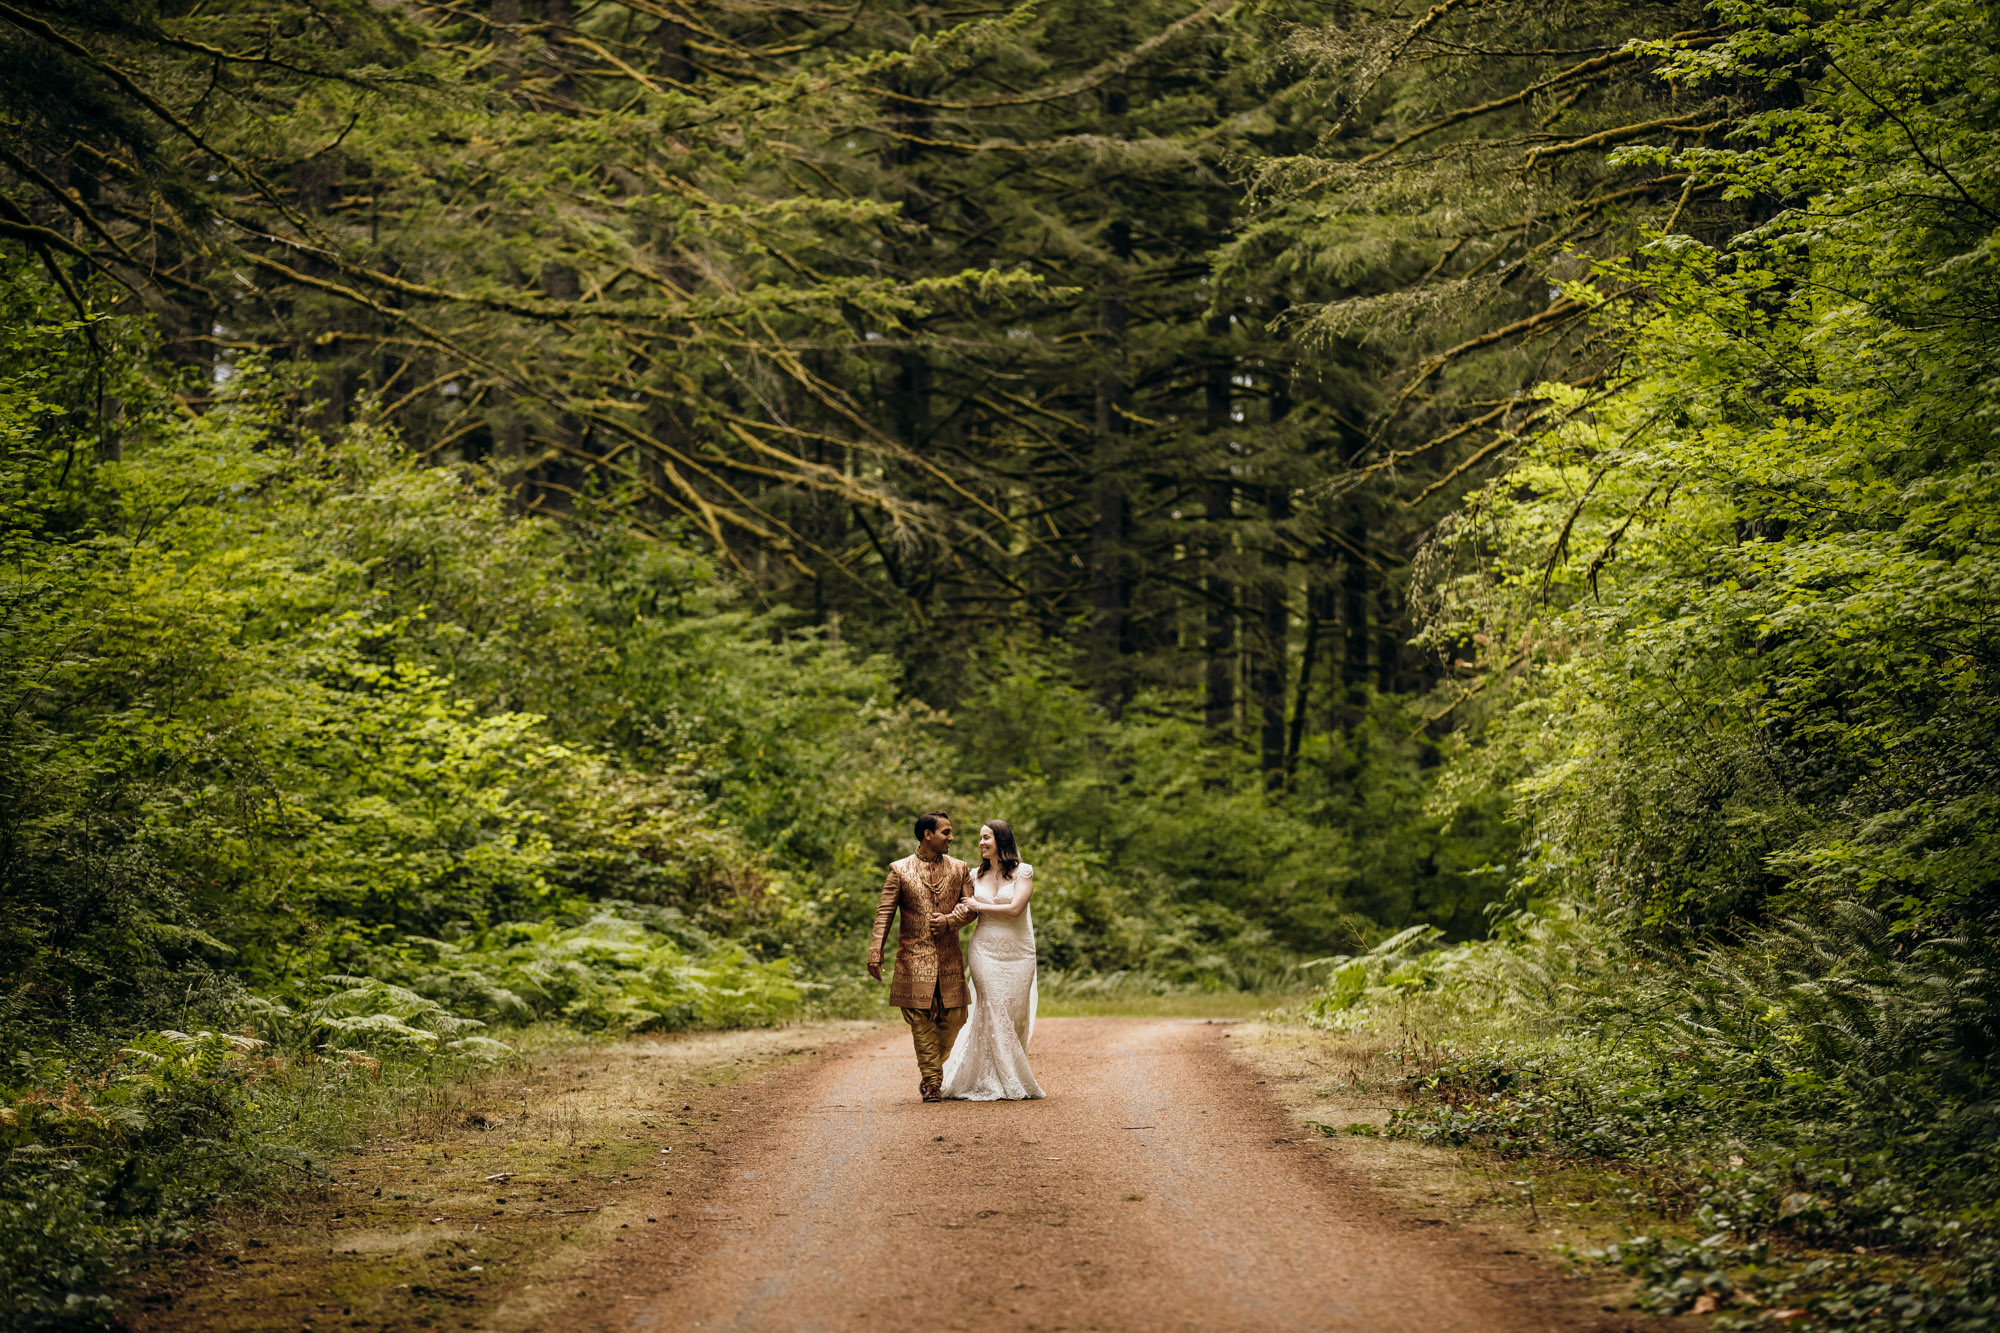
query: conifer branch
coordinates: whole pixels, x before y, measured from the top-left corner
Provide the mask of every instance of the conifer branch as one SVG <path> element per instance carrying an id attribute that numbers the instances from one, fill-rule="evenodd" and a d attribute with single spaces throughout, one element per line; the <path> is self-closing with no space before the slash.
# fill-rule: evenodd
<path id="1" fill-rule="evenodd" d="M 1508 95 L 1454 111 L 1407 132 L 1384 148 L 1361 158 L 1358 165 L 1373 165 L 1393 155 L 1410 144 L 1444 129 L 1524 103 L 1541 93 L 1579 81 L 1594 82 L 1611 77 L 1619 71 L 1617 67 L 1642 59 L 1657 58 L 1653 52 L 1636 46 L 1628 46 L 1607 54 L 1590 58 Z M 1669 40 L 1682 43 L 1689 49 L 1698 49 L 1723 39 L 1712 30 L 1701 30 L 1673 35 Z"/>

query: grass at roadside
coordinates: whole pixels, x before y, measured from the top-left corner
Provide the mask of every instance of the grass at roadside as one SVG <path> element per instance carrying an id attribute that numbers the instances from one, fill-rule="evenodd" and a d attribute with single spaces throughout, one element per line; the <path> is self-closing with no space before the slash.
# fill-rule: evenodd
<path id="1" fill-rule="evenodd" d="M 1042 1017 L 1116 1017 L 1252 1019 L 1270 1011 L 1298 1004 L 1305 997 L 1298 992 L 1194 991 L 1161 994 L 1131 993 L 1067 993 L 1045 989 L 1040 993 L 1037 1012 Z"/>
<path id="2" fill-rule="evenodd" d="M 1372 1034 L 1330 1033 L 1290 1024 L 1253 1021 L 1231 1030 L 1231 1045 L 1301 1123 L 1325 1136 L 1325 1147 L 1355 1171 L 1420 1215 L 1429 1214 L 1476 1231 L 1515 1237 L 1524 1253 L 1567 1247 L 1591 1249 L 1627 1236 L 1634 1221 L 1618 1196 L 1619 1180 L 1606 1172 L 1574 1166 L 1559 1169 L 1503 1159 L 1500 1155 L 1377 1136 L 1393 1112 L 1406 1104 L 1403 1081 L 1411 1067 L 1390 1041 Z"/>
<path id="3" fill-rule="evenodd" d="M 1148 996 L 1112 997 L 1041 997 L 1037 1013 L 1043 1017 L 1119 1017 L 1252 1019 L 1276 1007 L 1295 1002 L 1297 997 L 1238 992 L 1218 992 Z"/>
<path id="4" fill-rule="evenodd" d="M 591 1254 L 659 1222 L 661 1197 L 703 1170 L 707 1138 L 729 1115 L 727 1088 L 872 1026 L 849 1022 L 600 1041 L 543 1034 L 506 1067 L 436 1086 L 377 1123 L 354 1150 L 329 1161 L 323 1183 L 225 1208 L 196 1242 L 150 1258 L 125 1284 L 127 1321 L 137 1329 L 229 1331 L 359 1327 L 393 1333 L 441 1328 L 541 1328 Z"/>

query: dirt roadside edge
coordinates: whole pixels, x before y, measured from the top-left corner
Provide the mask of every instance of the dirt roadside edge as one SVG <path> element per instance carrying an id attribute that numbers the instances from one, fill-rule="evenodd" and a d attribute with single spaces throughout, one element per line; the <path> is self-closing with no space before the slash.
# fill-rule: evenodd
<path id="1" fill-rule="evenodd" d="M 120 1288 L 127 1327 L 147 1333 L 246 1333 L 350 1328 L 392 1333 L 535 1327 L 549 1300 L 618 1252 L 634 1231 L 658 1224 L 659 1201 L 673 1193 L 700 1195 L 713 1164 L 756 1117 L 742 1111 L 746 1090 L 827 1049 L 882 1030 L 876 1022 L 833 1022 L 763 1030 L 642 1036 L 612 1043 L 580 1042 L 537 1051 L 528 1060 L 448 1089 L 425 1113 L 385 1126 L 329 1167 L 329 1184 L 223 1209 L 197 1242 L 149 1257 Z"/>
<path id="2" fill-rule="evenodd" d="M 1602 1196 L 1600 1180 L 1529 1174 L 1534 1170 L 1475 1151 L 1352 1132 L 1350 1127 L 1381 1128 L 1401 1103 L 1382 1043 L 1355 1036 L 1320 1032 L 1294 1024 L 1255 1021 L 1231 1025 L 1227 1045 L 1235 1059 L 1319 1151 L 1331 1158 L 1341 1173 L 1381 1194 L 1388 1205 L 1419 1221 L 1440 1223 L 1505 1255 L 1515 1255 L 1569 1284 L 1603 1313 L 1626 1316 L 1634 1329 L 1662 1332 L 1706 1328 L 1704 1320 L 1645 1314 L 1634 1304 L 1635 1283 L 1610 1270 L 1569 1260 L 1565 1250 L 1590 1251 L 1631 1235 L 1628 1220 Z"/>

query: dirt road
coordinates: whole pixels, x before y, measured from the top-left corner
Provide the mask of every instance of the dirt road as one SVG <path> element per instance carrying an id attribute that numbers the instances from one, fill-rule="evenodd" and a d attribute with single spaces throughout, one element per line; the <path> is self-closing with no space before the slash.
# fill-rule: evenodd
<path id="1" fill-rule="evenodd" d="M 1551 1265 L 1401 1211 L 1290 1124 L 1228 1052 L 1227 1026 L 1174 1020 L 1053 1019 L 1037 1028 L 1034 1059 L 1049 1098 L 1033 1103 L 921 1105 L 906 1036 L 869 1036 L 751 1089 L 702 1190 L 662 1201 L 658 1218 L 550 1320 L 564 1327 L 655 1333 L 671 1330 L 1172 1330 L 1531 1331 L 1633 1328 L 1632 1317 L 1604 1312 Z"/>

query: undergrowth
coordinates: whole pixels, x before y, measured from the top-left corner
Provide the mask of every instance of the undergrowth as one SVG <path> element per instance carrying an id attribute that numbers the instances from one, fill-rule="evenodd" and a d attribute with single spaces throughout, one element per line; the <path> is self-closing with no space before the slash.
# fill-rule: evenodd
<path id="1" fill-rule="evenodd" d="M 222 1198 L 323 1182 L 326 1160 L 358 1139 L 369 1125 L 427 1100 L 436 1089 L 516 1058 L 522 1025 L 553 1021 L 563 1030 L 608 1033 L 769 1025 L 798 1015 L 807 993 L 784 962 L 758 963 L 728 942 L 694 947 L 645 922 L 599 910 L 579 920 L 506 923 L 457 941 L 414 937 L 376 956 L 378 975 L 328 974 L 291 1002 L 248 996 L 236 1007 L 234 1030 L 156 1030 L 99 1048 L 22 1050 L 0 1075 L 0 1307 L 12 1327 L 110 1327 L 117 1307 L 104 1288 L 142 1248 L 177 1244 L 193 1234 L 203 1213 Z"/>
<path id="2" fill-rule="evenodd" d="M 428 1088 L 506 1055 L 498 1042 L 455 1039 L 422 1052 L 406 1041 L 386 1047 L 294 1048 L 235 1033 L 162 1031 L 141 1035 L 120 1048 L 83 1055 L 17 1053 L 6 1071 L 5 1106 L 0 1109 L 0 1254 L 0 1306 L 14 1329 L 115 1327 L 117 1304 L 102 1288 L 143 1248 L 177 1244 L 193 1235 L 204 1212 L 219 1200 L 254 1190 L 315 1183 L 324 1177 L 324 1161 L 359 1134 L 361 1126 Z"/>
<path id="3" fill-rule="evenodd" d="M 2000 1247 L 1994 1240 L 2000 1181 L 2000 1102 L 1996 1102 L 1989 951 L 1965 939 L 1896 946 L 1873 911 L 1847 903 L 1820 924 L 1789 923 L 1674 959 L 1646 954 L 1572 914 L 1516 915 L 1494 941 L 1444 948 L 1426 928 L 1403 932 L 1368 954 L 1339 960 L 1328 985 L 1294 1016 L 1324 1028 L 1371 1028 L 1398 1041 L 1406 1099 L 1381 1134 L 1480 1150 L 1517 1163 L 1525 1174 L 1597 1171 L 1604 1199 L 1622 1207 L 1629 1235 L 1603 1250 L 1573 1252 L 1580 1261 L 1617 1267 L 1640 1280 L 1643 1304 L 1661 1312 L 1716 1312 L 1722 1326 L 1790 1325 L 1854 1330 L 1989 1329 L 2000 1314 Z"/>

